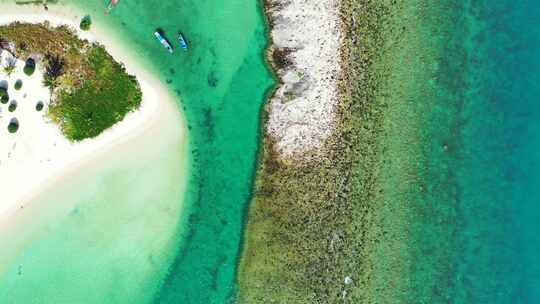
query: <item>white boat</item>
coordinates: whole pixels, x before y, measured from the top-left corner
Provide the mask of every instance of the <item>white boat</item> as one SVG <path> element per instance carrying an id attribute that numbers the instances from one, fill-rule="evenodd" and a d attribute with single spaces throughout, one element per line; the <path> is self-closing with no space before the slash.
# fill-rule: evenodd
<path id="1" fill-rule="evenodd" d="M 155 31 L 154 35 L 160 42 L 169 52 L 169 53 L 173 53 L 173 49 L 171 45 L 162 35 L 159 31 Z"/>
<path id="2" fill-rule="evenodd" d="M 118 4 L 120 0 L 110 0 L 106 10 L 105 9 L 105 14 L 109 14 L 112 9 L 117 5 L 118 5 Z"/>

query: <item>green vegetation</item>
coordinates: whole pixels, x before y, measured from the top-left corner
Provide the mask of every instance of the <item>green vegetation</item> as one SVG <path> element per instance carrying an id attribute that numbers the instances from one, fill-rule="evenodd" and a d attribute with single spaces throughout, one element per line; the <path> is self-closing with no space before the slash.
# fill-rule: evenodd
<path id="1" fill-rule="evenodd" d="M 83 17 L 80 23 L 80 29 L 86 31 L 88 31 L 90 28 L 92 23 L 91 18 L 88 14 L 87 16 Z"/>
<path id="2" fill-rule="evenodd" d="M 16 67 L 16 60 L 13 58 L 9 58 L 5 60 L 7 61 L 6 62 L 3 69 L 4 69 L 4 72 L 9 76 L 15 71 Z"/>
<path id="3" fill-rule="evenodd" d="M 22 80 L 19 79 L 15 82 L 14 87 L 15 90 L 19 90 L 21 89 L 23 84 Z"/>
<path id="4" fill-rule="evenodd" d="M 45 72 L 43 80 L 43 84 L 48 87 L 53 91 L 59 84 L 57 79 L 64 74 L 64 61 L 58 56 L 54 56 L 49 54 L 45 58 Z"/>
<path id="5" fill-rule="evenodd" d="M 127 113 L 136 109 L 140 106 L 142 95 L 139 85 L 135 77 L 127 74 L 124 67 L 112 58 L 101 45 L 88 43 L 77 38 L 72 30 L 64 26 L 53 28 L 46 23 L 38 24 L 29 24 L 16 22 L 6 26 L 0 26 L 0 39 L 12 42 L 16 44 L 15 57 L 28 57 L 32 54 L 43 54 L 44 74 L 43 83 L 51 89 L 52 99 L 48 114 L 59 125 L 67 138 L 77 141 L 97 136 L 102 132 L 124 118 Z M 44 105 L 37 103 L 36 110 L 40 111 Z M 28 60 L 26 65 L 35 67 L 35 63 Z"/>
<path id="6" fill-rule="evenodd" d="M 31 76 L 35 71 L 35 63 L 34 59 L 30 58 L 29 57 L 26 61 L 25 65 L 23 70 L 24 72 L 27 76 Z"/>
<path id="7" fill-rule="evenodd" d="M 15 101 L 11 101 L 8 107 L 9 112 L 14 112 L 16 110 L 17 106 L 17 102 Z"/>
<path id="8" fill-rule="evenodd" d="M 13 42 L 16 46 L 14 55 L 19 58 L 28 58 L 34 53 L 38 53 L 44 55 L 57 56 L 60 58 L 68 58 L 66 70 L 84 69 L 84 57 L 81 52 L 88 46 L 88 43 L 78 39 L 73 30 L 66 26 L 50 27 L 48 23 L 34 24 L 16 22 L 11 24 L 0 27 L 0 39 L 7 41 Z"/>
<path id="9" fill-rule="evenodd" d="M 0 87 L 0 102 L 4 104 L 6 104 L 9 100 L 9 95 L 6 88 Z"/>
<path id="10" fill-rule="evenodd" d="M 19 123 L 17 119 L 16 118 L 12 118 L 8 126 L 8 132 L 11 133 L 16 133 L 18 131 L 19 127 Z"/>
<path id="11" fill-rule="evenodd" d="M 84 82 L 82 86 L 74 91 L 60 90 L 59 99 L 63 102 L 52 104 L 49 110 L 51 115 L 61 123 L 65 134 L 73 140 L 79 140 L 96 136 L 124 117 L 126 113 L 139 107 L 142 97 L 138 84 L 135 77 L 127 75 L 124 68 L 113 60 L 101 46 L 94 46 L 89 50 L 88 55 L 91 69 L 95 73 L 93 77 Z"/>
<path id="12" fill-rule="evenodd" d="M 42 101 L 38 101 L 40 102 L 37 102 L 36 107 L 36 111 L 42 111 L 44 107 L 44 103 Z"/>

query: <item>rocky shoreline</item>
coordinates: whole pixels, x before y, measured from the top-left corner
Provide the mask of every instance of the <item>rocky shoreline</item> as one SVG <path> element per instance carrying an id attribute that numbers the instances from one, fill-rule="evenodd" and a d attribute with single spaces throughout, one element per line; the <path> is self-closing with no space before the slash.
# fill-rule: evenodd
<path id="1" fill-rule="evenodd" d="M 340 16 L 341 0 L 331 0 L 311 1 L 307 0 L 267 0 L 265 3 L 266 13 L 270 26 L 269 34 L 271 42 L 267 55 L 280 83 L 267 105 L 268 119 L 266 131 L 268 136 L 274 143 L 274 148 L 281 159 L 297 160 L 309 155 L 322 156 L 326 154 L 325 143 L 336 131 L 336 107 L 339 102 L 338 84 L 341 77 L 340 50 L 343 43 L 342 22 Z"/>
<path id="2" fill-rule="evenodd" d="M 341 38 L 332 58 L 339 67 L 330 84 L 332 98 L 298 105 L 279 105 L 292 85 L 282 85 L 266 107 L 269 120 L 262 146 L 256 182 L 248 217 L 242 256 L 238 269 L 239 303 L 356 303 L 395 302 L 394 293 L 399 293 L 406 265 L 395 254 L 405 240 L 400 222 L 402 213 L 387 213 L 395 202 L 385 192 L 388 175 L 384 170 L 387 157 L 396 158 L 386 150 L 393 150 L 388 141 L 388 132 L 397 133 L 386 125 L 385 116 L 392 111 L 401 111 L 398 104 L 389 107 L 389 98 L 400 101 L 388 87 L 389 65 L 395 65 L 395 60 L 384 52 L 398 40 L 403 29 L 399 17 L 407 3 L 363 0 L 340 0 L 324 2 L 338 4 L 339 11 L 330 16 L 337 16 Z M 301 56 L 293 57 L 289 50 L 274 47 L 270 48 L 269 58 L 282 81 L 287 72 L 297 69 Z M 270 27 L 282 30 L 275 16 L 288 16 L 296 21 L 296 15 L 284 11 L 303 1 L 294 2 L 292 6 L 276 5 L 282 1 L 265 1 Z M 295 132 L 301 128 L 294 127 L 294 119 L 299 117 L 313 130 L 312 137 L 306 137 L 307 133 Z M 297 26 L 289 30 L 298 36 L 298 22 L 287 21 Z M 328 63 L 325 59 L 299 65 L 304 67 L 309 64 Z M 317 111 L 330 106 L 332 115 Z M 388 281 L 394 282 L 399 289 L 387 288 Z M 327 29 L 320 37 L 332 36 L 332 30 Z M 393 264 L 380 259 L 392 255 Z M 306 116 L 290 115 L 302 113 L 299 108 L 311 114 Z M 324 19 L 309 22 L 326 23 Z M 312 32 L 302 31 L 309 38 Z M 381 293 L 381 286 L 385 286 L 385 292 Z"/>
<path id="3" fill-rule="evenodd" d="M 268 102 L 264 113 L 268 118 L 263 128 L 266 135 L 263 140 L 255 188 L 247 222 L 243 251 L 238 271 L 239 290 L 238 303 L 331 303 L 348 299 L 352 288 L 357 287 L 358 275 L 350 268 L 348 259 L 358 258 L 350 252 L 353 245 L 350 235 L 354 201 L 358 200 L 357 194 L 359 145 L 358 134 L 372 136 L 360 131 L 361 112 L 366 112 L 367 102 L 353 98 L 353 92 L 364 89 L 354 83 L 359 80 L 356 73 L 349 77 L 353 69 L 349 67 L 351 39 L 352 35 L 347 34 L 350 17 L 347 17 L 349 0 L 331 0 L 314 3 L 303 0 L 290 1 L 266 0 L 265 5 L 271 43 L 266 56 L 281 83 Z M 370 118 L 364 116 L 364 123 L 371 123 Z"/>

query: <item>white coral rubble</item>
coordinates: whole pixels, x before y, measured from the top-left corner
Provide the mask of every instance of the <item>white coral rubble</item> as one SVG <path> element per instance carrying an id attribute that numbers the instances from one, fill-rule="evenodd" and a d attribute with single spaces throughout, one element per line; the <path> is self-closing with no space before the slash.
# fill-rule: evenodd
<path id="1" fill-rule="evenodd" d="M 285 49 L 291 51 L 287 56 L 291 64 L 281 68 L 277 72 L 283 83 L 270 101 L 268 133 L 275 141 L 277 150 L 286 158 L 299 156 L 306 152 L 321 148 L 327 138 L 334 133 L 335 110 L 338 99 L 338 91 L 337 87 L 340 71 L 340 63 L 339 52 L 342 38 L 339 0 L 273 0 L 272 7 L 269 11 L 270 17 L 274 24 L 271 35 L 275 49 Z"/>

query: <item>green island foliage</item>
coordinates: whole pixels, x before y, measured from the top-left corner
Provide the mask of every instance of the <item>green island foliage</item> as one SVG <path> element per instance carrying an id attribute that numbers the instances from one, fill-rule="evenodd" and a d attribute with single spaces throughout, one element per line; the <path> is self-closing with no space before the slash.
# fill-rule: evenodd
<path id="1" fill-rule="evenodd" d="M 91 24 L 92 24 L 91 17 L 88 15 L 87 15 L 82 18 L 79 26 L 81 30 L 87 31 L 90 30 Z"/>
<path id="2" fill-rule="evenodd" d="M 16 67 L 16 61 L 12 59 L 8 59 L 3 68 L 4 72 L 9 76 L 15 71 Z"/>
<path id="3" fill-rule="evenodd" d="M 43 79 L 43 85 L 50 88 L 52 92 L 53 90 L 60 85 L 59 78 L 61 76 L 64 74 L 64 67 L 65 63 L 63 59 L 58 56 L 54 56 L 49 54 L 45 58 L 45 73 Z"/>
<path id="4" fill-rule="evenodd" d="M 10 98 L 6 88 L 2 87 L 0 87 L 0 101 L 2 104 L 6 104 L 9 100 L 9 98 Z"/>
<path id="5" fill-rule="evenodd" d="M 52 27 L 47 23 L 33 24 L 16 22 L 0 27 L 0 40 L 15 43 L 14 55 L 18 58 L 28 58 L 32 55 L 41 54 L 44 73 L 43 83 L 51 89 L 51 102 L 48 108 L 48 114 L 54 122 L 59 124 L 64 134 L 68 139 L 77 141 L 98 136 L 105 130 L 123 119 L 127 113 L 135 110 L 140 106 L 142 99 L 142 93 L 139 84 L 134 76 L 128 75 L 123 65 L 117 62 L 110 56 L 102 45 L 79 39 L 75 34 L 74 30 L 66 26 Z"/>
<path id="6" fill-rule="evenodd" d="M 17 106 L 17 102 L 13 100 L 14 101 L 11 101 L 8 107 L 8 111 L 10 112 L 14 112 L 16 110 Z"/>
<path id="7" fill-rule="evenodd" d="M 18 131 L 19 127 L 19 123 L 17 119 L 13 117 L 8 125 L 8 132 L 11 133 L 16 133 Z"/>
<path id="8" fill-rule="evenodd" d="M 36 111 L 42 111 L 44 107 L 44 103 L 41 101 L 40 101 L 36 103 L 36 108 L 35 106 Z"/>
<path id="9" fill-rule="evenodd" d="M 28 58 L 25 63 L 25 65 L 23 69 L 23 71 L 27 76 L 31 76 L 35 72 L 35 68 L 36 68 L 34 59 L 30 58 Z"/>
<path id="10" fill-rule="evenodd" d="M 31 57 L 32 53 L 36 53 L 44 55 L 51 54 L 68 57 L 73 60 L 72 65 L 77 67 L 80 63 L 78 53 L 80 53 L 88 43 L 79 39 L 75 34 L 73 30 L 66 26 L 53 27 L 47 22 L 35 24 L 15 22 L 7 25 L 0 26 L 0 38 L 5 41 L 13 42 L 16 46 L 14 55 L 18 58 L 26 58 Z"/>
<path id="11" fill-rule="evenodd" d="M 16 81 L 14 85 L 14 89 L 16 90 L 20 90 L 22 88 L 23 84 L 22 80 L 20 79 L 16 80 Z"/>
<path id="12" fill-rule="evenodd" d="M 49 112 L 57 121 L 61 121 L 64 132 L 70 139 L 77 140 L 94 137 L 120 120 L 129 112 L 139 107 L 142 97 L 138 84 L 134 76 L 127 75 L 123 66 L 115 62 L 102 46 L 93 46 L 87 53 L 93 76 L 84 82 L 82 86 L 73 91 L 62 89 L 59 93 L 58 98 L 60 102 L 53 103 L 49 108 Z"/>

